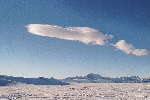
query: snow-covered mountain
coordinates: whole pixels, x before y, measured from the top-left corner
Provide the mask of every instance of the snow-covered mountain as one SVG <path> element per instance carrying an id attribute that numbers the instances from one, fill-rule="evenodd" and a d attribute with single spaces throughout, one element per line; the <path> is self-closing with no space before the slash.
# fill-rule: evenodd
<path id="1" fill-rule="evenodd" d="M 61 81 L 66 82 L 71 82 L 84 83 L 115 83 L 110 79 L 112 78 L 106 77 L 102 77 L 101 75 L 97 74 L 95 74 L 91 73 L 86 76 L 81 77 L 83 76 L 69 77 L 68 77 L 64 79 L 61 79 Z"/>
<path id="2" fill-rule="evenodd" d="M 137 76 L 125 77 L 114 78 L 106 77 L 102 77 L 101 75 L 97 74 L 89 73 L 91 74 L 86 75 L 88 76 L 82 76 L 70 77 L 64 78 L 66 79 L 61 79 L 61 81 L 66 82 L 70 82 L 85 83 L 145 83 L 150 82 L 150 78 L 146 78 L 142 79 Z"/>
<path id="3" fill-rule="evenodd" d="M 149 83 L 150 81 L 150 77 L 146 78 L 144 78 L 141 80 L 145 83 Z"/>
<path id="4" fill-rule="evenodd" d="M 48 78 L 41 77 L 37 78 L 30 78 L 16 77 L 8 76 L 4 75 L 0 75 L 0 86 L 4 86 L 9 84 L 13 84 L 18 82 L 23 83 L 29 84 L 40 85 L 67 85 L 70 83 L 66 83 L 59 80 L 52 78 L 54 77 Z"/>
<path id="5" fill-rule="evenodd" d="M 124 77 L 116 78 L 112 78 L 112 80 L 116 83 L 143 83 L 142 79 L 137 76 L 132 76 L 130 77 Z"/>
<path id="6" fill-rule="evenodd" d="M 68 77 L 67 78 L 58 80 L 53 78 L 54 77 L 48 78 L 41 77 L 37 78 L 31 78 L 15 77 L 3 75 L 0 75 L 0 86 L 5 86 L 9 84 L 15 84 L 19 82 L 22 83 L 30 84 L 39 85 L 67 85 L 71 82 L 82 83 L 148 83 L 150 82 L 150 78 L 142 78 L 142 79 L 137 76 L 125 77 L 114 78 L 106 77 L 102 77 L 101 75 L 97 74 L 89 73 L 91 74 L 89 74 L 85 76 Z"/>

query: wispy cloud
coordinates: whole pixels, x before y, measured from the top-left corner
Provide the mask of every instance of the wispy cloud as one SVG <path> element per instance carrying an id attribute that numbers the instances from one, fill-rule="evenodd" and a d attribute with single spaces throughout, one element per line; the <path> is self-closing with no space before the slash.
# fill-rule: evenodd
<path id="1" fill-rule="evenodd" d="M 59 26 L 50 25 L 40 24 L 29 24 L 28 26 L 27 24 L 28 32 L 29 32 L 33 34 L 44 36 L 53 37 L 63 39 L 69 40 L 73 40 L 82 42 L 86 44 L 90 43 L 98 45 L 106 45 L 108 43 L 108 39 L 110 39 L 114 37 L 111 35 L 104 34 L 100 32 L 97 30 L 87 27 L 68 27 L 64 28 Z"/>
<path id="2" fill-rule="evenodd" d="M 131 44 L 126 43 L 125 40 L 120 40 L 114 45 L 117 49 L 121 50 L 127 54 L 133 54 L 137 56 L 148 55 L 148 51 L 145 49 L 137 49 Z"/>
<path id="3" fill-rule="evenodd" d="M 95 29 L 88 27 L 64 27 L 66 28 L 59 26 L 50 25 L 42 24 L 30 24 L 26 26 L 29 32 L 33 34 L 44 36 L 53 37 L 61 39 L 70 40 L 78 41 L 82 42 L 86 44 L 90 43 L 98 45 L 104 45 L 111 44 L 113 43 L 109 43 L 108 40 L 113 38 L 113 35 L 110 35 L 104 34 Z M 125 40 L 120 40 L 115 44 L 111 46 L 113 46 L 117 48 L 119 50 L 121 50 L 127 54 L 133 54 L 137 56 L 148 55 L 148 51 L 145 49 L 137 49 L 131 44 L 126 43 Z"/>

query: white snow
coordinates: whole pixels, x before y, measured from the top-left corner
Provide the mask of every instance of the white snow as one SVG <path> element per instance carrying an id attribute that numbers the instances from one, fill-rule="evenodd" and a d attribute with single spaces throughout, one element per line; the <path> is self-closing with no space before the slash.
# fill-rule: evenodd
<path id="1" fill-rule="evenodd" d="M 150 100 L 150 83 L 78 83 L 71 85 L 38 85 L 24 84 L 20 83 L 20 84 L 8 86 L 0 86 L 0 100 Z"/>

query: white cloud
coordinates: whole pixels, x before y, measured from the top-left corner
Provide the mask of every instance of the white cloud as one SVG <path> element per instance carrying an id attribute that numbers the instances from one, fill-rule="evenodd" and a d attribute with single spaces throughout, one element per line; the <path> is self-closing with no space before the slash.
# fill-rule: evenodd
<path id="1" fill-rule="evenodd" d="M 124 52 L 128 54 L 133 54 L 137 56 L 148 55 L 148 51 L 145 49 L 139 49 L 133 48 L 135 47 L 131 44 L 126 43 L 125 40 L 119 40 L 114 46 L 118 49 L 123 51 Z"/>
<path id="2" fill-rule="evenodd" d="M 110 35 L 104 34 L 95 29 L 88 27 L 66 27 L 64 28 L 60 26 L 49 25 L 43 24 L 30 24 L 26 26 L 28 30 L 28 32 L 32 33 L 33 34 L 44 36 L 53 37 L 61 39 L 70 40 L 78 41 L 82 42 L 86 44 L 90 43 L 98 45 L 103 45 L 110 44 L 108 45 L 112 44 L 112 46 L 116 47 L 119 50 L 121 50 L 127 54 L 133 54 L 137 56 L 148 55 L 148 51 L 145 49 L 139 49 L 133 48 L 135 47 L 131 44 L 126 43 L 125 40 L 120 40 L 115 44 L 114 45 L 112 43 L 108 43 L 108 40 L 114 37 L 112 36 L 114 35 Z"/>
<path id="3" fill-rule="evenodd" d="M 97 30 L 87 27 L 68 27 L 64 28 L 59 26 L 50 25 L 40 24 L 30 24 L 26 26 L 28 28 L 28 32 L 29 32 L 33 34 L 44 36 L 59 38 L 60 39 L 73 40 L 82 42 L 86 44 L 90 43 L 98 45 L 106 45 L 108 43 L 108 39 L 114 38 L 113 37 L 113 35 L 109 35 L 105 34 L 102 33 Z"/>
<path id="4" fill-rule="evenodd" d="M 132 51 L 132 54 L 139 56 L 146 55 L 148 55 L 148 51 L 145 49 L 136 49 Z"/>

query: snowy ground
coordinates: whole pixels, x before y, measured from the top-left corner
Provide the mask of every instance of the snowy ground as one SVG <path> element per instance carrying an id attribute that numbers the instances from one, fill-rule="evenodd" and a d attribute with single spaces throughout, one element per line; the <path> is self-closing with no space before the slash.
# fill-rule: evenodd
<path id="1" fill-rule="evenodd" d="M 80 84 L 68 85 L 62 85 L 64 86 L 58 85 L 37 85 L 21 84 L 9 86 L 0 86 L 0 100 L 150 100 L 150 83 L 78 83 Z"/>

